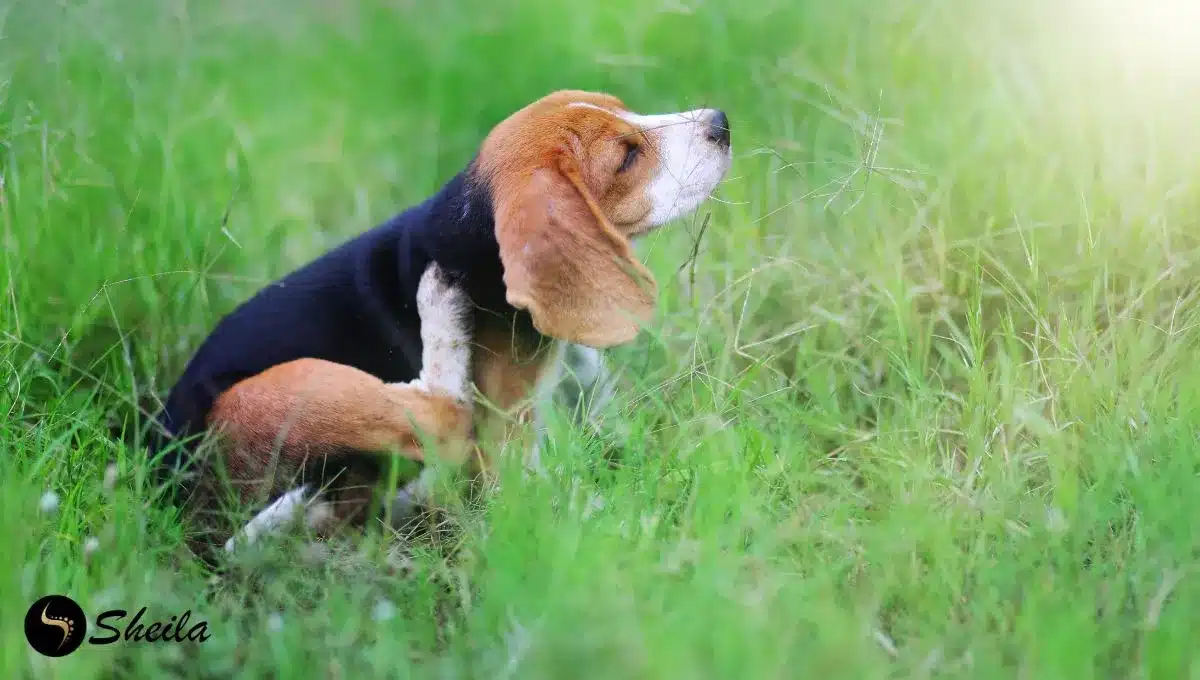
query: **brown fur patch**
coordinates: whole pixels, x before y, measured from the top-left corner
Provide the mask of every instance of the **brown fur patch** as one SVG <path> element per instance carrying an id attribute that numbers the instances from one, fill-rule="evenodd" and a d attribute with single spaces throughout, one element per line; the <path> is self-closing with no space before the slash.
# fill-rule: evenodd
<path id="1" fill-rule="evenodd" d="M 264 490 L 282 491 L 301 469 L 323 459 L 368 454 L 399 455 L 416 460 L 424 460 L 423 436 L 437 443 L 440 452 L 459 462 L 467 455 L 462 445 L 469 435 L 470 413 L 453 400 L 404 385 L 390 385 L 369 374 L 349 366 L 316 359 L 301 359 L 276 366 L 237 384 L 217 398 L 207 423 L 221 438 L 230 475 L 240 481 L 257 483 L 246 486 L 242 495 Z"/>
<path id="2" fill-rule="evenodd" d="M 498 125 L 483 143 L 479 166 L 491 189 L 509 304 L 529 311 L 538 330 L 552 337 L 595 347 L 607 347 L 633 340 L 641 325 L 653 314 L 657 287 L 652 275 L 634 256 L 628 235 L 638 230 L 650 209 L 645 188 L 655 174 L 656 153 L 639 154 L 626 169 L 621 166 L 631 146 L 650 143 L 639 130 L 613 113 L 626 110 L 621 101 L 607 95 L 572 91 L 556 92 L 520 110 Z M 569 106 L 576 102 L 592 106 Z"/>
<path id="3" fill-rule="evenodd" d="M 528 423 L 535 388 L 557 355 L 556 342 L 538 337 L 528 325 L 503 319 L 481 311 L 476 317 L 472 351 L 472 379 L 483 399 L 474 411 L 476 471 L 490 469 L 490 456 L 518 436 Z"/>

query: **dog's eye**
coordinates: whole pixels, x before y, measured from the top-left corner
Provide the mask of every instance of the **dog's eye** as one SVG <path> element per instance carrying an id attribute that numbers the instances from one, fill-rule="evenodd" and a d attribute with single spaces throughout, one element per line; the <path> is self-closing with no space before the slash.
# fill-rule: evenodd
<path id="1" fill-rule="evenodd" d="M 626 144 L 626 153 L 617 171 L 619 173 L 627 171 L 636 160 L 641 150 L 641 146 L 634 144 Z"/>

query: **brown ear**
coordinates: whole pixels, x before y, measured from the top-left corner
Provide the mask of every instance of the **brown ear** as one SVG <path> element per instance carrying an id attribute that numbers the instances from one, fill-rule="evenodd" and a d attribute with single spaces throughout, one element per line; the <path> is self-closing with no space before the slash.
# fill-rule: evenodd
<path id="1" fill-rule="evenodd" d="M 634 256 L 630 242 L 609 223 L 585 185 L 573 161 L 562 152 L 553 164 L 495 187 L 496 229 L 509 305 L 529 311 L 537 330 L 550 337 L 598 348 L 629 342 L 653 315 L 657 290 L 653 276 Z"/>

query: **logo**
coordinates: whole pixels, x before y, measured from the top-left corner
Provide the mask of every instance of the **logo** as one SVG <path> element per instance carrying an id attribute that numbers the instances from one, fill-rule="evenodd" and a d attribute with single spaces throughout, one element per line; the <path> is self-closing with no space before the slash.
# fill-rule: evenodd
<path id="1" fill-rule="evenodd" d="M 79 605 L 68 597 L 61 595 L 49 595 L 39 599 L 28 610 L 25 619 L 26 638 L 34 650 L 47 657 L 61 657 L 70 654 L 79 648 L 85 639 L 88 628 L 87 618 Z M 190 624 L 192 612 L 188 610 L 177 616 L 171 616 L 167 622 L 150 621 L 148 626 L 144 621 L 147 611 L 147 607 L 141 607 L 122 631 L 115 625 L 128 615 L 127 610 L 117 609 L 104 612 L 97 617 L 96 625 L 100 631 L 109 634 L 102 637 L 94 635 L 86 640 L 92 645 L 107 645 L 123 640 L 127 642 L 171 642 L 178 643 L 207 641 L 210 636 L 207 622 L 202 620 Z"/>
<path id="2" fill-rule="evenodd" d="M 83 642 L 87 629 L 87 620 L 80 606 L 70 598 L 60 595 L 49 595 L 37 600 L 29 609 L 26 615 L 24 624 L 26 637 L 32 648 L 45 656 L 54 657 L 66 656 L 76 650 Z"/>

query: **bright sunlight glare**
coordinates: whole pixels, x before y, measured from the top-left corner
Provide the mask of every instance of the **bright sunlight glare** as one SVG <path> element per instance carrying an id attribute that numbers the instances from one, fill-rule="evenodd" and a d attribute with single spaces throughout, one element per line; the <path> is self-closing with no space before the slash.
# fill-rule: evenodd
<path id="1" fill-rule="evenodd" d="M 1200 55 L 1200 0 L 1097 0 L 1082 3 L 1082 8 L 1092 14 L 1102 28 L 1129 57 L 1167 63 L 1190 62 Z"/>

